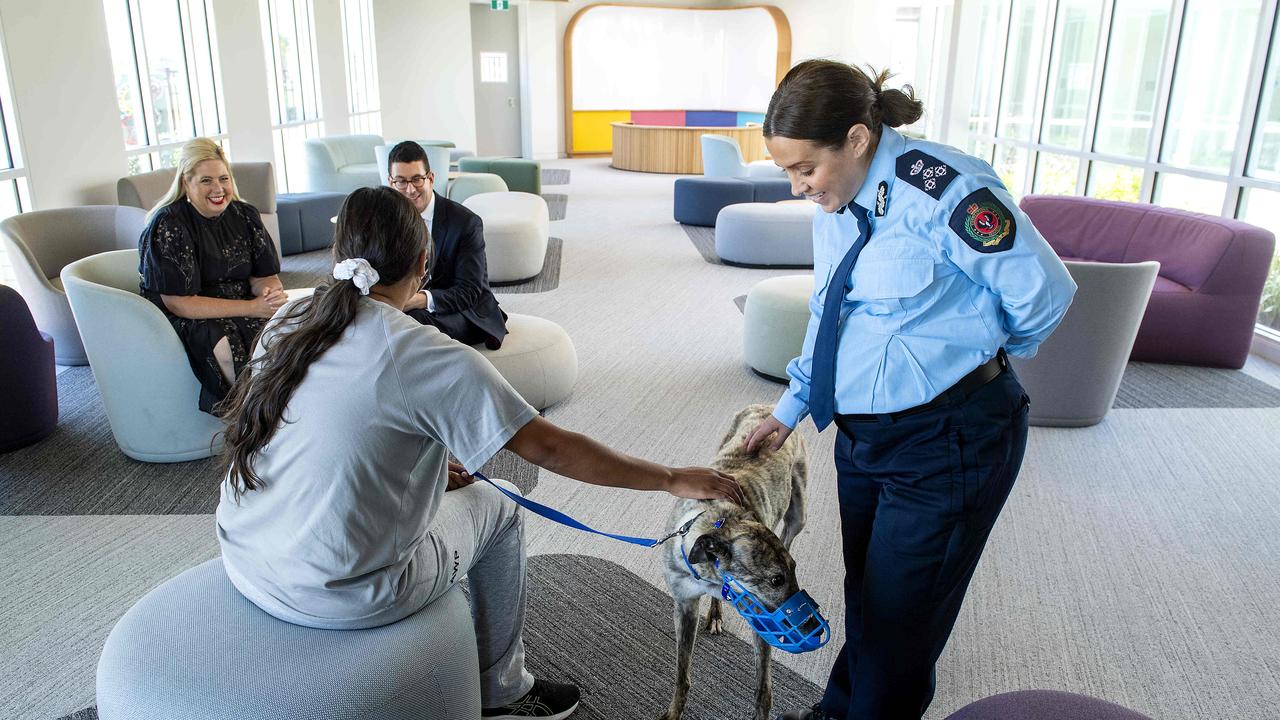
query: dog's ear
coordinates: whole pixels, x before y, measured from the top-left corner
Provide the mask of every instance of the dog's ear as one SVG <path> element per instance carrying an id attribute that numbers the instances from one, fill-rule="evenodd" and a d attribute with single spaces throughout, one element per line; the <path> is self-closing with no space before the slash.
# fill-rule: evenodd
<path id="1" fill-rule="evenodd" d="M 732 557 L 730 546 L 726 543 L 715 533 L 708 533 L 697 538 L 688 555 L 689 563 L 694 564 L 711 562 L 713 557 L 723 563 Z"/>

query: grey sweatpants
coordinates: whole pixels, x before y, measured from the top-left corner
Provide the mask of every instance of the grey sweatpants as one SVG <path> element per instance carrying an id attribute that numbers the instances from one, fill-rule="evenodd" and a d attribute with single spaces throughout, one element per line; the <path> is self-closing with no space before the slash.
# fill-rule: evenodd
<path id="1" fill-rule="evenodd" d="M 430 584 L 429 603 L 440 597 L 464 576 L 470 577 L 470 599 L 477 638 L 483 708 L 498 707 L 520 698 L 532 688 L 534 678 L 525 668 L 522 634 L 526 601 L 526 563 L 523 515 L 516 504 L 487 483 L 478 481 L 471 485 L 445 493 L 414 560 L 420 577 Z M 507 489 L 518 494 L 518 489 L 507 481 L 494 479 Z"/>

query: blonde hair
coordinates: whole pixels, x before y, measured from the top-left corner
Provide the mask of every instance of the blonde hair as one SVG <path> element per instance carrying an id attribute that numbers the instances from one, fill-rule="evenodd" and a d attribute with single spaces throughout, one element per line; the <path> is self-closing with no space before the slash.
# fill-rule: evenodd
<path id="1" fill-rule="evenodd" d="M 185 180 L 189 180 L 195 175 L 196 169 L 201 163 L 211 160 L 217 160 L 223 163 L 232 182 L 232 191 L 230 200 L 240 200 L 229 161 L 224 149 L 216 142 L 208 138 L 196 138 L 182 145 L 181 153 L 173 182 L 169 189 L 159 201 L 148 213 L 147 218 L 148 222 L 160 209 L 186 197 Z"/>

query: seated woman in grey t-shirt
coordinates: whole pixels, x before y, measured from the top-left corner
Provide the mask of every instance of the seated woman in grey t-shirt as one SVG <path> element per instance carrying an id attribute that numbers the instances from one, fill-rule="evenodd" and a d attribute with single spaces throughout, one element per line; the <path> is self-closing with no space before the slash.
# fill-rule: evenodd
<path id="1" fill-rule="evenodd" d="M 281 309 L 263 333 L 249 371 L 241 374 L 228 400 L 226 442 L 229 469 L 217 514 L 217 531 L 228 576 L 245 597 L 277 618 L 311 627 L 334 629 L 368 628 L 401 620 L 441 596 L 463 575 L 469 575 L 478 644 L 485 717 L 514 717 L 522 708 L 541 707 L 535 717 L 564 718 L 577 707 L 577 687 L 533 678 L 525 669 L 522 638 L 525 553 L 518 507 L 486 483 L 472 484 L 471 474 L 503 447 L 552 472 L 589 483 L 642 490 L 663 490 L 681 497 L 742 499 L 735 480 L 708 468 L 669 468 L 628 456 L 542 419 L 478 352 L 403 314 L 402 307 L 421 284 L 428 262 L 424 225 L 408 200 L 389 188 L 362 188 L 348 196 L 337 219 L 334 281 Z M 450 452 L 462 466 L 450 466 Z"/>

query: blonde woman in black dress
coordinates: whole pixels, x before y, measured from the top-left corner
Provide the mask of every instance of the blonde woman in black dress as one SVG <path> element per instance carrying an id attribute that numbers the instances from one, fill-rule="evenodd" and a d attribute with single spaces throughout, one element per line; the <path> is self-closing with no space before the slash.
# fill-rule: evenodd
<path id="1" fill-rule="evenodd" d="M 274 245 L 263 224 L 257 209 L 239 199 L 224 150 L 213 140 L 198 138 L 184 145 L 173 185 L 163 199 L 150 211 L 149 222 L 140 239 L 141 292 L 164 312 L 180 338 L 201 388 L 198 407 L 205 412 L 214 412 L 214 406 L 225 397 L 241 367 L 248 362 L 256 338 L 265 323 L 287 299 L 279 279 L 280 261 Z"/>

